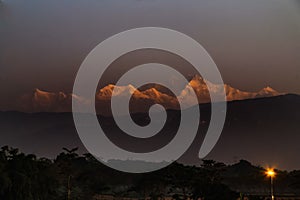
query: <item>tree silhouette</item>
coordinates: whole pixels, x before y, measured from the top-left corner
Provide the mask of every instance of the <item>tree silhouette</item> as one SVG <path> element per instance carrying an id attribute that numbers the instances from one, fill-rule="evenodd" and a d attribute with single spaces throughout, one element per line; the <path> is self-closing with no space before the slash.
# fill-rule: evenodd
<path id="1" fill-rule="evenodd" d="M 53 160 L 45 158 L 38 158 L 34 155 L 21 153 L 18 149 L 5 146 L 0 149 L 0 199 L 9 200 L 82 200 L 91 199 L 98 194 L 108 193 L 124 197 L 135 196 L 139 198 L 149 197 L 154 200 L 170 196 L 176 199 L 185 199 L 189 197 L 196 199 L 201 198 L 207 200 L 220 200 L 237 199 L 240 193 L 232 191 L 229 187 L 232 182 L 244 183 L 250 188 L 266 184 L 266 181 L 262 172 L 263 168 L 252 166 L 248 161 L 241 161 L 240 163 L 230 166 L 211 160 L 203 160 L 202 166 L 187 166 L 175 162 L 169 166 L 158 171 L 144 174 L 131 174 L 119 172 L 107 167 L 99 162 L 90 154 L 78 155 L 78 148 L 68 149 L 63 147 L 63 151 Z M 286 172 L 277 170 L 276 185 L 280 188 L 288 187 L 288 191 L 293 191 L 300 194 L 300 171 Z M 251 196 L 251 199 L 260 198 L 256 196 Z"/>

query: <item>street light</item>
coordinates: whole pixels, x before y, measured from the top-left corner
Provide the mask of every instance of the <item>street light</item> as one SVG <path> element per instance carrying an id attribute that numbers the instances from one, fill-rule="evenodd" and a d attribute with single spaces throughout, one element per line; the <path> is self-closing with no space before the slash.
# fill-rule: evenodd
<path id="1" fill-rule="evenodd" d="M 273 178 L 274 178 L 276 174 L 274 170 L 274 169 L 268 168 L 270 169 L 267 169 L 265 173 L 269 178 L 270 176 L 270 181 L 271 185 L 270 189 L 271 193 L 271 199 L 274 200 L 274 193 L 273 182 Z"/>

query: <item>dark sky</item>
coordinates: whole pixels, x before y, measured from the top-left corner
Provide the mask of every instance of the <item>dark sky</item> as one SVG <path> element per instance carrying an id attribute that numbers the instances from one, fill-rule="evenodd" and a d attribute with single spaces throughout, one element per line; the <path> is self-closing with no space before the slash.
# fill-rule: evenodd
<path id="1" fill-rule="evenodd" d="M 12 99 L 17 99 L 20 95 L 32 92 L 35 87 L 45 90 L 71 92 L 75 75 L 81 63 L 87 54 L 99 43 L 108 37 L 119 32 L 132 28 L 148 26 L 166 27 L 180 31 L 192 37 L 202 44 L 214 59 L 223 77 L 224 82 L 243 90 L 256 91 L 268 85 L 282 92 L 300 93 L 300 6 L 298 0 L 253 0 L 249 1 L 231 0 L 216 0 L 210 1 L 188 0 L 182 1 L 176 0 L 53 0 L 2 0 L 0 7 L 0 89 L 1 95 L 0 110 L 13 109 Z"/>

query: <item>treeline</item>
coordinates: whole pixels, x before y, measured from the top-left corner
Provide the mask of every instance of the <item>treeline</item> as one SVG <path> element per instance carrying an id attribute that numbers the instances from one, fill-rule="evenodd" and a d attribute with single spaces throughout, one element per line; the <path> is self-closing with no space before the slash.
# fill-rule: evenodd
<path id="1" fill-rule="evenodd" d="M 237 199 L 240 194 L 231 190 L 229 179 L 234 182 L 241 181 L 238 177 L 232 180 L 228 177 L 236 177 L 229 174 L 238 174 L 238 172 L 231 172 L 225 164 L 209 160 L 204 160 L 200 167 L 192 166 L 185 166 L 176 162 L 165 168 L 155 172 L 143 174 L 133 174 L 123 173 L 109 168 L 97 161 L 89 154 L 77 155 L 77 147 L 71 150 L 64 148 L 62 152 L 53 160 L 45 158 L 38 158 L 34 155 L 21 153 L 16 149 L 5 146 L 0 149 L 0 200 L 64 200 L 68 199 L 77 200 L 81 199 L 86 200 L 92 199 L 97 194 L 110 194 L 121 197 L 136 197 L 140 198 L 149 197 L 156 199 L 167 196 L 171 196 L 175 199 L 185 199 L 188 197 L 195 199 L 201 198 L 207 200 L 224 200 Z M 294 187 L 300 187 L 299 172 L 290 172 L 293 173 Z"/>

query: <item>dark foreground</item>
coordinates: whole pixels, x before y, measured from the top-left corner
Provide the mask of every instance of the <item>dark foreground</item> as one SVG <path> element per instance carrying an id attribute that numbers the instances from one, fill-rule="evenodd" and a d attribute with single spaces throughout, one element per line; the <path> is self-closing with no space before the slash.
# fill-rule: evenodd
<path id="1" fill-rule="evenodd" d="M 0 199 L 7 200 L 37 200 L 82 199 L 86 200 L 91 199 L 106 199 L 116 197 L 124 199 L 162 199 L 186 199 L 225 200 L 237 199 L 241 196 L 246 196 L 250 199 L 265 199 L 269 194 L 269 179 L 266 177 L 264 168 L 252 165 L 248 162 L 243 160 L 233 165 L 228 165 L 210 160 L 203 160 L 199 167 L 193 166 L 186 166 L 178 163 L 174 163 L 166 168 L 155 172 L 144 174 L 131 174 L 118 172 L 107 167 L 95 160 L 90 154 L 77 155 L 77 148 L 70 150 L 66 149 L 53 160 L 42 158 L 38 158 L 34 155 L 28 155 L 21 153 L 16 149 L 7 147 L 2 147 L 0 151 Z M 293 171 L 289 172 L 276 170 L 277 175 L 274 182 L 275 195 L 288 196 L 289 199 L 297 199 L 292 196 L 300 196 L 300 171 Z"/>

